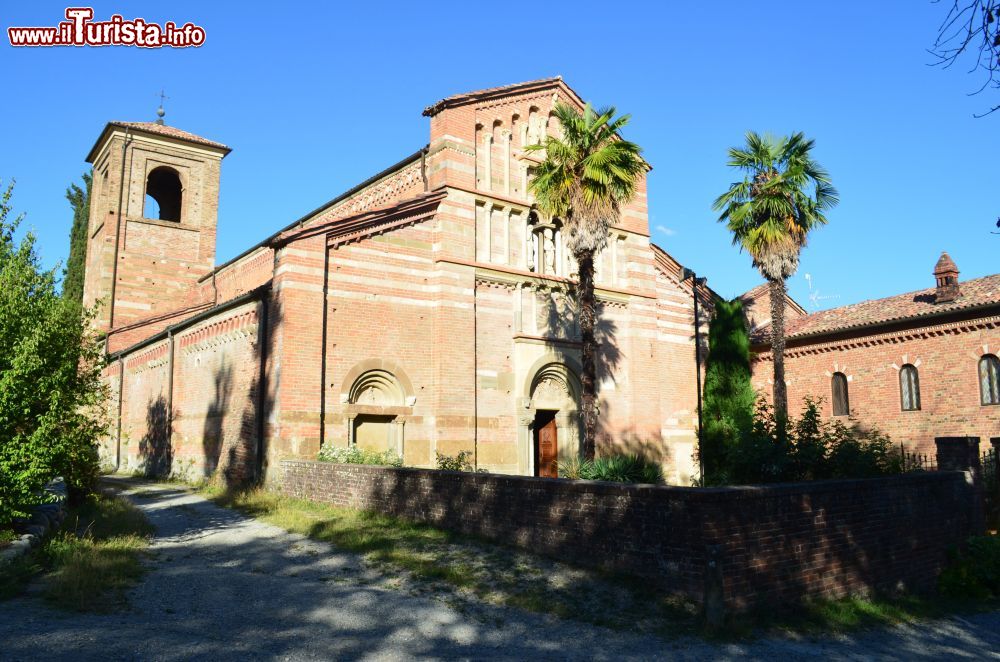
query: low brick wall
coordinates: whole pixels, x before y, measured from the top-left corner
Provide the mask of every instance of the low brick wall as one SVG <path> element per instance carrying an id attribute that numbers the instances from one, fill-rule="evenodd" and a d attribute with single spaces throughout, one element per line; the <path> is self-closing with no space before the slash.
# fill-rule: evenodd
<path id="1" fill-rule="evenodd" d="M 517 546 L 575 563 L 621 571 L 655 579 L 666 591 L 701 600 L 716 574 L 708 571 L 710 556 L 717 552 L 722 568 L 722 590 L 726 606 L 732 609 L 800 600 L 804 597 L 834 597 L 884 588 L 926 589 L 933 586 L 949 547 L 973 534 L 972 489 L 962 472 L 933 472 L 885 478 L 710 489 L 624 485 L 595 482 L 283 460 L 280 491 L 290 496 L 389 514 Z"/>

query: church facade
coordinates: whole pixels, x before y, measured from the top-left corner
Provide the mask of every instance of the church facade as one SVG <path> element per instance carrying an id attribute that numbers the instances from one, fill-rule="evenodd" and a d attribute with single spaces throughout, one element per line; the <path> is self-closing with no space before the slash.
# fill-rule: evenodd
<path id="1" fill-rule="evenodd" d="M 448 97 L 425 109 L 431 127 L 428 144 L 221 265 L 214 264 L 221 167 L 229 147 L 160 123 L 109 122 L 86 160 L 95 166 L 84 302 L 99 305 L 98 327 L 107 334 L 112 426 L 102 452 L 115 466 L 195 477 L 276 478 L 270 469 L 282 458 L 315 458 L 321 446 L 354 446 L 397 453 L 408 466 L 435 467 L 437 456 L 468 452 L 475 467 L 510 474 L 553 476 L 559 463 L 581 454 L 579 348 L 572 291 L 575 266 L 563 242 L 561 222 L 537 213 L 527 186 L 538 154 L 524 149 L 558 128 L 549 114 L 557 101 L 583 106 L 581 98 L 558 77 Z M 598 258 L 600 451 L 639 452 L 664 464 L 669 483 L 690 484 L 697 421 L 692 289 L 677 261 L 650 241 L 644 180 Z M 144 202 L 148 196 L 157 202 L 157 214 Z"/>

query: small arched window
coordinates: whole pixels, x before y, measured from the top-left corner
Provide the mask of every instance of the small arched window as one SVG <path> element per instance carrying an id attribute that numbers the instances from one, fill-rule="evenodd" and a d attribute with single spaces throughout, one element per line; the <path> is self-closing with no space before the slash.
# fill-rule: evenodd
<path id="1" fill-rule="evenodd" d="M 979 376 L 982 405 L 1000 405 L 1000 360 L 995 355 L 987 354 L 982 357 L 979 362 Z"/>
<path id="2" fill-rule="evenodd" d="M 179 175 L 175 169 L 165 166 L 159 166 L 150 171 L 146 183 L 146 196 L 154 201 L 158 211 L 155 216 L 160 220 L 180 222 L 182 206 L 182 186 Z M 152 218 L 154 211 L 148 199 L 143 217 Z"/>
<path id="3" fill-rule="evenodd" d="M 848 381 L 846 375 L 840 372 L 833 373 L 832 382 L 833 410 L 834 416 L 846 416 L 850 414 L 849 398 L 848 391 Z"/>
<path id="4" fill-rule="evenodd" d="M 921 409 L 920 401 L 919 378 L 917 369 L 914 365 L 906 364 L 901 369 L 899 374 L 901 398 L 901 407 L 903 411 L 915 411 Z"/>

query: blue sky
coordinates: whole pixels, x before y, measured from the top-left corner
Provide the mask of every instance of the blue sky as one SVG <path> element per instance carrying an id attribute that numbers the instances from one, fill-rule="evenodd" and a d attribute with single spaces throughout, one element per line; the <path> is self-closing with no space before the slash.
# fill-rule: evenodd
<path id="1" fill-rule="evenodd" d="M 761 282 L 746 256 L 733 247 L 710 204 L 736 177 L 725 165 L 727 147 L 741 142 L 744 131 L 803 132 L 817 141 L 815 155 L 830 172 L 843 200 L 812 238 L 789 290 L 810 309 L 808 274 L 823 297 L 815 302 L 825 308 L 932 286 L 931 270 L 941 250 L 949 251 L 966 279 L 999 272 L 1000 237 L 989 234 L 1000 211 L 995 158 L 1000 146 L 1000 114 L 977 120 L 972 115 L 997 103 L 996 92 L 967 96 L 982 81 L 961 65 L 946 71 L 929 65 L 928 48 L 947 7 L 929 1 L 743 2 L 703 3 L 270 3 L 142 2 L 94 3 L 96 20 L 118 13 L 159 23 L 191 21 L 206 28 L 206 44 L 198 49 L 77 48 L 11 49 L 4 33 L 0 53 L 3 74 L 1 179 L 17 178 L 15 202 L 36 234 L 47 265 L 66 258 L 70 218 L 63 190 L 89 166 L 82 161 L 107 120 L 154 120 L 160 87 L 167 91 L 167 123 L 233 146 L 223 165 L 217 261 L 222 262 L 334 196 L 424 145 L 429 137 L 423 107 L 454 93 L 561 74 L 584 98 L 634 115 L 626 136 L 642 145 L 650 163 L 650 224 L 653 240 L 698 273 L 720 294 L 731 297 Z M 0 25 L 54 25 L 63 18 L 64 2 L 4 3 Z"/>

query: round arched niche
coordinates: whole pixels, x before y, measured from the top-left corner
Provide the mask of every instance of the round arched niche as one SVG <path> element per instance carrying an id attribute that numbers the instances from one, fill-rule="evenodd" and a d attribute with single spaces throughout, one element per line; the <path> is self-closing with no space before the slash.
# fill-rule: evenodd
<path id="1" fill-rule="evenodd" d="M 348 403 L 358 405 L 389 406 L 404 406 L 405 400 L 405 395 L 399 382 L 392 373 L 379 369 L 363 372 L 351 385 L 348 395 Z"/>
<path id="2" fill-rule="evenodd" d="M 580 392 L 579 381 L 575 374 L 563 364 L 557 363 L 549 363 L 541 368 L 533 377 L 530 392 L 530 407 L 534 409 L 557 410 L 577 409 Z"/>
<path id="3" fill-rule="evenodd" d="M 342 383 L 340 398 L 341 404 L 377 404 L 383 406 L 414 406 L 416 398 L 412 384 L 403 368 L 393 361 L 378 359 L 369 359 L 360 362 L 347 372 Z M 379 403 L 361 402 L 365 397 L 384 398 L 392 402 Z M 377 391 L 368 397 L 363 393 L 370 390 Z"/>
<path id="4" fill-rule="evenodd" d="M 403 458 L 405 449 L 404 430 L 406 419 L 412 414 L 415 397 L 411 383 L 402 368 L 393 362 L 379 359 L 368 359 L 357 364 L 345 375 L 340 396 L 342 414 L 346 425 L 347 446 L 357 446 L 379 452 L 390 450 Z"/>

